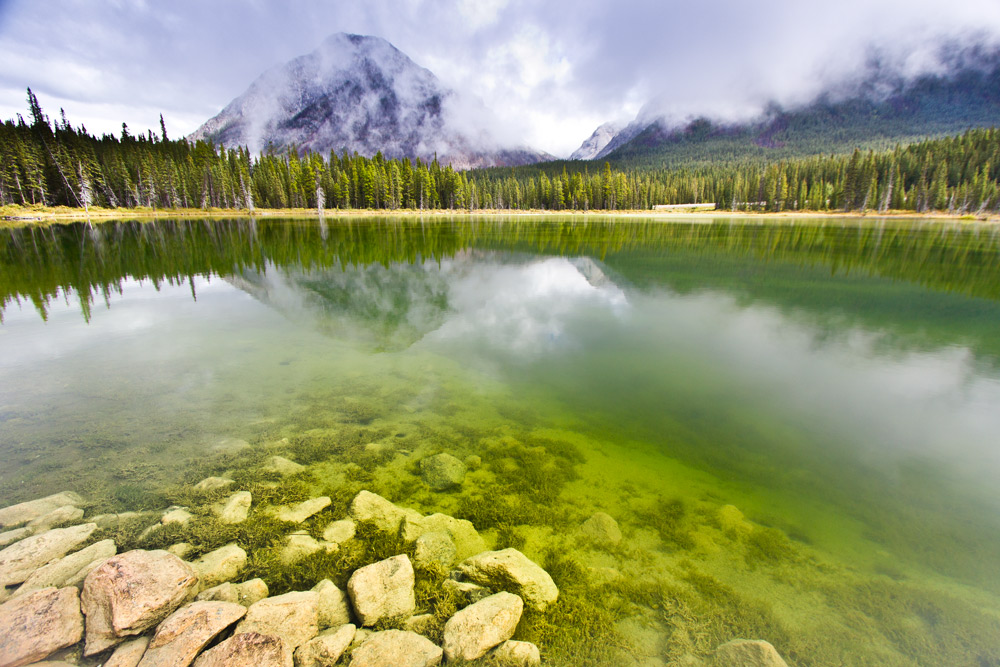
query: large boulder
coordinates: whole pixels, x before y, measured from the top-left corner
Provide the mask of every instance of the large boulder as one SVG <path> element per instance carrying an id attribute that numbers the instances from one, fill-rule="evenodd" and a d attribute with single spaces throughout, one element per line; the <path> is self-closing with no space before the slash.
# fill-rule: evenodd
<path id="1" fill-rule="evenodd" d="M 110 658 L 103 663 L 102 667 L 137 667 L 143 656 L 149 644 L 151 637 L 147 636 L 140 636 L 125 642 L 116 647 Z"/>
<path id="2" fill-rule="evenodd" d="M 318 635 L 318 594 L 312 590 L 307 592 L 292 592 L 258 601 L 249 607 L 246 615 L 236 628 L 236 634 L 251 633 L 281 637 L 290 651 Z"/>
<path id="3" fill-rule="evenodd" d="M 350 608 L 346 594 L 327 578 L 317 583 L 312 590 L 318 594 L 318 620 L 320 629 L 339 627 L 350 623 Z"/>
<path id="4" fill-rule="evenodd" d="M 420 470 L 423 481 L 435 491 L 441 491 L 460 486 L 464 480 L 466 472 L 466 466 L 461 460 L 447 453 L 442 453 L 422 459 L 420 463 Z"/>
<path id="5" fill-rule="evenodd" d="M 352 624 L 347 624 L 326 631 L 296 649 L 294 656 L 296 667 L 325 667 L 335 664 L 354 639 L 356 632 L 356 627 Z"/>
<path id="6" fill-rule="evenodd" d="M 74 588 L 47 588 L 20 597 L 0 605 L 0 667 L 16 667 L 39 661 L 54 652 L 79 642 L 83 635 L 83 619 L 80 609 L 79 592 Z"/>
<path id="7" fill-rule="evenodd" d="M 459 570 L 468 581 L 492 588 L 508 591 L 519 595 L 527 606 L 538 611 L 543 611 L 558 599 L 558 589 L 549 574 L 519 551 L 512 548 L 497 551 L 483 552 L 467 559 L 459 565 Z"/>
<path id="8" fill-rule="evenodd" d="M 0 528 L 29 522 L 65 506 L 71 506 L 78 507 L 84 504 L 84 499 L 74 492 L 63 492 L 43 498 L 17 504 L 0 509 Z"/>
<path id="9" fill-rule="evenodd" d="M 310 517 L 328 507 L 332 502 L 329 497 L 325 496 L 307 500 L 297 504 L 280 508 L 277 513 L 277 518 L 282 521 L 297 523 L 301 523 Z"/>
<path id="10" fill-rule="evenodd" d="M 404 519 L 400 527 L 400 536 L 408 543 L 414 543 L 424 534 L 436 532 L 444 532 L 450 536 L 455 545 L 457 559 L 461 560 L 482 552 L 487 549 L 486 543 L 476 530 L 473 524 L 467 520 L 459 519 L 443 514 L 438 513 L 423 517 L 418 514 L 416 517 L 409 516 Z"/>
<path id="11" fill-rule="evenodd" d="M 85 655 L 93 655 L 118 644 L 128 637 L 141 634 L 157 625 L 197 592 L 198 577 L 192 566 L 166 551 L 133 550 L 113 557 L 91 572 L 84 581 L 82 600 L 83 611 L 86 616 L 86 636 Z"/>
<path id="12" fill-rule="evenodd" d="M 512 637 L 523 612 L 523 602 L 519 596 L 504 591 L 483 599 L 459 611 L 446 622 L 444 629 L 443 649 L 447 661 L 463 660 L 470 661 L 485 655 L 487 651 Z"/>
<path id="13" fill-rule="evenodd" d="M 254 632 L 236 634 L 199 656 L 195 662 L 193 667 L 293 667 L 293 652 L 280 637 L 261 634 Z"/>
<path id="14" fill-rule="evenodd" d="M 79 576 L 82 572 L 84 577 L 95 567 L 97 563 L 115 555 L 117 551 L 114 541 L 109 539 L 99 542 L 42 567 L 31 574 L 14 594 L 16 596 L 44 588 L 72 585 L 83 578 Z"/>
<path id="15" fill-rule="evenodd" d="M 712 657 L 712 666 L 717 667 L 788 667 L 773 645 L 762 640 L 734 639 L 718 647 Z"/>
<path id="16" fill-rule="evenodd" d="M 360 568 L 353 573 L 347 586 L 353 607 L 363 626 L 372 626 L 383 620 L 408 617 L 413 614 L 415 607 L 414 587 L 415 583 L 414 571 L 407 555 L 400 555 Z"/>
<path id="17" fill-rule="evenodd" d="M 246 608 L 236 603 L 200 601 L 187 604 L 176 611 L 159 625 L 138 667 L 185 667 L 193 662 L 197 655 L 214 637 L 248 613 Z"/>
<path id="18" fill-rule="evenodd" d="M 411 632 L 396 630 L 373 633 L 352 653 L 350 667 L 430 667 L 440 664 L 443 656 L 443 650 L 426 638 Z"/>
<path id="19" fill-rule="evenodd" d="M 415 519 L 423 518 L 421 514 L 415 510 L 399 507 L 379 495 L 363 490 L 356 495 L 349 508 L 349 514 L 357 522 L 365 523 L 382 532 L 397 533 L 404 518 Z"/>
<path id="20" fill-rule="evenodd" d="M 0 551 L 0 587 L 23 583 L 34 571 L 52 561 L 61 558 L 84 543 L 97 528 L 95 522 L 82 525 L 52 530 L 21 540 Z"/>
<path id="21" fill-rule="evenodd" d="M 232 543 L 206 554 L 191 564 L 199 577 L 202 588 L 209 588 L 236 578 L 246 564 L 248 559 L 246 551 L 234 543 Z"/>
<path id="22" fill-rule="evenodd" d="M 247 607 L 269 596 L 269 590 L 265 582 L 260 577 L 238 584 L 227 582 L 200 592 L 196 599 L 200 601 L 215 601 L 236 603 Z"/>
<path id="23" fill-rule="evenodd" d="M 603 546 L 613 546 L 619 544 L 622 538 L 620 529 L 615 519 L 609 515 L 603 512 L 597 512 L 584 522 L 581 527 L 581 531 L 586 538 L 598 545 Z"/>
<path id="24" fill-rule="evenodd" d="M 233 494 L 223 501 L 213 506 L 212 509 L 218 518 L 222 523 L 231 524 L 241 523 L 247 519 L 252 502 L 252 494 L 248 491 L 241 491 Z"/>

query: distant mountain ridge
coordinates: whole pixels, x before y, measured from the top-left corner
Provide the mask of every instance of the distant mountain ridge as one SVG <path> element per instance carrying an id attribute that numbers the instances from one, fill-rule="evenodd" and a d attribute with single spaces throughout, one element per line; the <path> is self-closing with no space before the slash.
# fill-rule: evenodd
<path id="1" fill-rule="evenodd" d="M 415 64 L 412 60 L 388 42 L 376 37 L 340 33 L 329 36 L 315 51 L 264 72 L 240 95 L 190 136 L 192 140 L 209 139 L 227 146 L 247 146 L 254 153 L 270 148 L 280 150 L 290 147 L 322 153 L 349 151 L 370 157 L 380 150 L 386 158 L 421 158 L 428 161 L 436 156 L 443 163 L 451 163 L 455 168 L 520 165 L 551 159 L 548 154 L 522 146 L 503 146 L 493 139 L 488 128 L 460 123 L 453 106 L 475 104 L 444 87 L 432 72 Z"/>
<path id="2" fill-rule="evenodd" d="M 823 95 L 803 106 L 788 109 L 773 105 L 754 121 L 725 124 L 702 117 L 681 124 L 671 123 L 647 109 L 608 140 L 602 149 L 589 158 L 579 156 L 572 159 L 604 159 L 620 164 L 666 166 L 689 162 L 704 162 L 752 157 L 779 159 L 829 153 L 841 153 L 857 147 L 885 147 L 926 137 L 957 134 L 973 127 L 1000 126 L 1000 53 L 973 49 L 957 55 L 946 72 L 906 80 L 894 72 L 875 68 L 855 83 Z M 591 137 L 574 156 L 583 151 Z"/>

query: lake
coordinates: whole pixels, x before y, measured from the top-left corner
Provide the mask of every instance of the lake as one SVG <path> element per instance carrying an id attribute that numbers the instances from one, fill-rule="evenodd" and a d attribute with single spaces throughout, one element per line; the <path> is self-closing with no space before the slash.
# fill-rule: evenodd
<path id="1" fill-rule="evenodd" d="M 173 504 L 199 509 L 190 485 L 209 475 L 226 475 L 274 502 L 329 494 L 328 518 L 341 518 L 352 495 L 365 488 L 406 507 L 470 519 L 492 548 L 516 547 L 550 571 L 561 591 L 559 605 L 523 620 L 517 636 L 538 643 L 548 664 L 692 664 L 735 636 L 768 640 L 795 665 L 1000 665 L 1000 228 L 977 224 L 868 219 L 702 218 L 694 221 L 599 217 L 411 217 L 127 221 L 0 230 L 0 506 L 70 489 L 89 501 L 88 514 L 161 510 Z M 315 584 L 324 562 L 282 569 L 269 559 L 277 537 L 245 537 L 253 575 L 267 579 L 274 593 Z M 443 451 L 464 461 L 469 469 L 461 486 L 436 492 L 421 479 L 420 460 Z M 262 459 L 278 454 L 307 467 L 289 479 L 260 473 Z M 580 529 L 598 511 L 615 519 L 622 537 Z M 213 538 L 188 532 L 184 539 L 207 551 Z M 125 531 L 118 545 L 156 547 Z"/>

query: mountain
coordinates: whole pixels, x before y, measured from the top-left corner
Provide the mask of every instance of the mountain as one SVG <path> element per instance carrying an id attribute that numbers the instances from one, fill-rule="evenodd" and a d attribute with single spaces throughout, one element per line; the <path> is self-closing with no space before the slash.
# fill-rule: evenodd
<path id="1" fill-rule="evenodd" d="M 895 72 L 875 67 L 853 83 L 825 93 L 806 105 L 788 109 L 772 103 L 757 119 L 744 123 L 724 123 L 701 117 L 682 123 L 670 122 L 648 109 L 615 135 L 592 158 L 630 166 L 674 166 L 687 163 L 722 162 L 744 159 L 781 159 L 811 155 L 848 152 L 856 148 L 889 148 L 898 143 L 909 143 L 922 138 L 958 134 L 970 128 L 1000 126 L 1000 53 L 970 50 L 953 57 L 943 72 L 906 79 Z"/>
<path id="2" fill-rule="evenodd" d="M 338 33 L 327 38 L 315 51 L 264 72 L 244 92 L 189 137 L 193 140 L 206 139 L 228 146 L 245 145 L 254 153 L 270 148 L 282 151 L 291 146 L 320 153 L 354 151 L 369 157 L 380 151 L 387 158 L 418 157 L 428 161 L 434 157 L 457 168 L 528 164 L 552 158 L 547 154 L 525 147 L 499 145 L 481 119 L 490 116 L 483 107 L 445 88 L 432 72 L 419 66 L 390 43 L 377 37 Z"/>
<path id="3" fill-rule="evenodd" d="M 611 141 L 621 134 L 622 126 L 616 123 L 608 122 L 599 126 L 589 138 L 583 142 L 579 148 L 570 155 L 569 160 L 588 160 L 593 159 L 599 155 Z"/>

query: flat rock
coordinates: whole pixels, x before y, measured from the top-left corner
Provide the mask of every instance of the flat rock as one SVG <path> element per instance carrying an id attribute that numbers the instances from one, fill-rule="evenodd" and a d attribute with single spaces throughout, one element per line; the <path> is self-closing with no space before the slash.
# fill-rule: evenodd
<path id="1" fill-rule="evenodd" d="M 159 523 L 166 525 L 174 523 L 183 525 L 188 523 L 194 516 L 185 508 L 179 507 L 175 507 L 167 510 L 161 518 Z"/>
<path id="2" fill-rule="evenodd" d="M 293 652 L 282 639 L 276 636 L 264 635 L 254 632 L 236 634 L 199 656 L 195 662 L 193 667 L 293 667 Z"/>
<path id="3" fill-rule="evenodd" d="M 536 667 L 542 664 L 538 647 L 530 642 L 507 640 L 495 648 L 492 655 L 496 661 L 505 666 L 514 667 Z"/>
<path id="4" fill-rule="evenodd" d="M 422 459 L 420 463 L 421 479 L 435 491 L 443 491 L 462 485 L 466 472 L 466 465 L 461 460 L 447 453 L 442 453 Z"/>
<path id="5" fill-rule="evenodd" d="M 185 667 L 193 662 L 197 655 L 214 637 L 241 618 L 247 613 L 247 608 L 235 603 L 211 601 L 196 601 L 181 607 L 159 625 L 138 667 Z"/>
<path id="6" fill-rule="evenodd" d="M 112 557 L 89 574 L 84 581 L 82 604 L 86 620 L 86 638 L 85 655 L 93 655 L 121 642 L 127 637 L 140 634 L 156 626 L 197 591 L 199 577 L 190 565 L 166 551 L 134 550 Z"/>
<path id="7" fill-rule="evenodd" d="M 456 547 L 456 558 L 461 560 L 482 552 L 486 551 L 487 547 L 486 543 L 476 530 L 472 523 L 466 520 L 459 519 L 443 514 L 437 513 L 425 517 L 419 516 L 407 516 L 402 523 L 400 529 L 400 536 L 408 543 L 413 543 L 422 535 L 433 532 L 444 532 L 450 536 Z"/>
<path id="8" fill-rule="evenodd" d="M 296 667 L 326 667 L 337 662 L 354 639 L 356 632 L 356 627 L 352 624 L 345 624 L 337 628 L 326 631 L 296 649 L 294 656 Z"/>
<path id="9" fill-rule="evenodd" d="M 87 540 L 97 527 L 96 523 L 88 523 L 82 525 L 52 530 L 23 539 L 0 551 L 0 585 L 5 586 L 22 583 L 37 569 L 54 560 L 61 558 L 78 547 Z"/>
<path id="10" fill-rule="evenodd" d="M 411 616 L 415 609 L 414 584 L 414 571 L 407 555 L 399 555 L 358 569 L 352 574 L 347 587 L 353 607 L 363 626 L 372 626 L 382 620 Z"/>
<path id="11" fill-rule="evenodd" d="M 609 515 L 603 512 L 596 512 L 581 525 L 581 531 L 586 538 L 599 545 L 616 545 L 620 543 L 622 536 L 620 529 L 615 519 Z"/>
<path id="12" fill-rule="evenodd" d="M 349 514 L 355 521 L 366 523 L 383 532 L 396 533 L 404 519 L 408 518 L 412 520 L 422 518 L 421 514 L 412 509 L 400 508 L 383 497 L 363 490 L 353 499 L 349 509 Z"/>
<path id="13" fill-rule="evenodd" d="M 396 630 L 388 630 L 383 632 L 374 632 L 352 653 L 350 667 L 429 667 L 440 664 L 443 656 L 443 650 L 426 638 L 411 632 Z"/>
<path id="14" fill-rule="evenodd" d="M 191 564 L 197 573 L 203 588 L 208 588 L 233 579 L 237 577 L 247 562 L 247 553 L 234 542 L 206 554 Z"/>
<path id="15" fill-rule="evenodd" d="M 248 491 L 240 491 L 231 495 L 225 500 L 213 506 L 212 509 L 218 518 L 222 523 L 231 524 L 241 523 L 247 519 L 252 503 L 252 494 Z"/>
<path id="16" fill-rule="evenodd" d="M 226 478 L 214 476 L 207 477 L 194 485 L 194 490 L 201 492 L 209 492 L 221 489 L 227 488 L 235 483 L 234 480 Z"/>
<path id="17" fill-rule="evenodd" d="M 519 596 L 506 592 L 501 592 L 483 599 L 459 611 L 446 622 L 444 630 L 443 650 L 447 661 L 462 660 L 474 660 L 486 654 L 487 651 L 512 637 L 523 612 L 524 604 Z"/>
<path id="18" fill-rule="evenodd" d="M 35 662 L 60 649 L 68 647 L 80 641 L 83 635 L 83 617 L 80 610 L 79 591 L 74 588 L 47 588 L 27 594 L 0 605 L 0 667 L 15 667 Z"/>
<path id="19" fill-rule="evenodd" d="M 236 633 L 257 633 L 281 637 L 290 651 L 314 637 L 318 634 L 318 594 L 312 590 L 307 592 L 292 592 L 262 600 L 250 606 L 246 615 L 236 628 Z"/>
<path id="20" fill-rule="evenodd" d="M 331 498 L 324 496 L 322 497 L 313 498 L 291 506 L 281 508 L 276 515 L 279 520 L 297 523 L 301 523 L 310 517 L 326 508 L 331 504 Z"/>
<path id="21" fill-rule="evenodd" d="M 271 456 L 264 465 L 264 470 L 271 472 L 275 472 L 284 476 L 296 474 L 305 470 L 305 466 L 299 464 L 284 457 L 278 456 Z"/>
<path id="22" fill-rule="evenodd" d="M 422 535 L 415 541 L 414 564 L 417 568 L 426 569 L 430 567 L 438 567 L 446 571 L 454 562 L 456 558 L 456 547 L 450 535 L 445 532 L 430 532 Z"/>
<path id="23" fill-rule="evenodd" d="M 0 533 L 0 549 L 1 549 L 30 536 L 35 532 L 31 528 L 24 527 Z"/>
<path id="24" fill-rule="evenodd" d="M 715 667 L 787 667 L 787 664 L 772 645 L 768 642 L 760 640 L 734 639 L 718 647 L 713 655 L 711 664 Z"/>
<path id="25" fill-rule="evenodd" d="M 519 595 L 527 606 L 538 611 L 543 611 L 558 599 L 558 589 L 548 573 L 516 549 L 510 548 L 498 551 L 483 552 L 465 560 L 459 566 L 459 570 L 468 581 L 492 588 L 508 591 Z"/>
<path id="26" fill-rule="evenodd" d="M 14 595 L 16 596 L 44 588 L 72 585 L 82 580 L 100 562 L 115 555 L 117 551 L 114 541 L 109 539 L 94 544 L 42 567 L 37 570 L 28 577 Z"/>
<path id="27" fill-rule="evenodd" d="M 261 578 L 257 578 L 238 584 L 227 582 L 203 591 L 195 598 L 200 601 L 216 601 L 236 603 L 248 607 L 255 603 L 268 597 L 269 591 L 265 582 Z"/>
<path id="28" fill-rule="evenodd" d="M 83 509 L 70 505 L 65 505 L 29 522 L 28 527 L 34 530 L 36 533 L 46 531 L 59 524 L 72 524 L 77 523 L 83 519 L 84 513 Z"/>
<path id="29" fill-rule="evenodd" d="M 324 579 L 315 585 L 312 590 L 318 594 L 318 623 L 320 629 L 335 628 L 350 623 L 350 609 L 347 595 L 329 579 Z"/>
<path id="30" fill-rule="evenodd" d="M 122 643 L 116 648 L 109 659 L 103 663 L 103 667 L 137 667 L 143 656 L 149 644 L 151 637 L 147 636 L 142 636 Z"/>
<path id="31" fill-rule="evenodd" d="M 43 498 L 17 504 L 0 509 L 0 527 L 11 526 L 28 522 L 45 515 L 64 506 L 70 505 L 77 507 L 84 504 L 84 499 L 78 494 L 74 492 L 63 492 Z"/>
<path id="32" fill-rule="evenodd" d="M 283 564 L 291 564 L 305 557 L 323 550 L 327 547 L 322 543 L 306 533 L 294 533 L 287 536 L 285 545 L 280 552 L 280 558 Z"/>
<path id="33" fill-rule="evenodd" d="M 339 545 L 351 539 L 353 539 L 356 533 L 356 525 L 355 521 L 349 519 L 345 519 L 331 522 L 324 530 L 323 537 L 325 541 Z"/>

